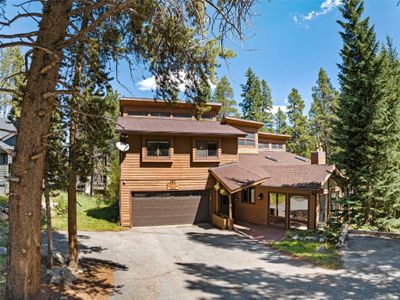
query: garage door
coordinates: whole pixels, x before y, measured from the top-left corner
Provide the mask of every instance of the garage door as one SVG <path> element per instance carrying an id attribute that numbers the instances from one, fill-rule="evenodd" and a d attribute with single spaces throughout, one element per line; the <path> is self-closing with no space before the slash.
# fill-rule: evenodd
<path id="1" fill-rule="evenodd" d="M 152 226 L 169 225 L 186 224 L 205 223 L 209 222 L 209 199 L 207 191 L 191 191 L 189 192 L 173 192 L 151 193 L 133 193 L 132 218 L 133 218 L 132 222 L 133 226 Z"/>

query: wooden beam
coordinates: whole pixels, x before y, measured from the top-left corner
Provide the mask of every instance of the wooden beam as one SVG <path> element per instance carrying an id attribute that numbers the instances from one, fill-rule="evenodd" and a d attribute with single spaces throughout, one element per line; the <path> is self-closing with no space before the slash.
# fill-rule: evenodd
<path id="1" fill-rule="evenodd" d="M 228 226 L 229 230 L 232 230 L 233 228 L 232 210 L 232 194 L 229 193 L 229 211 L 228 222 Z"/>

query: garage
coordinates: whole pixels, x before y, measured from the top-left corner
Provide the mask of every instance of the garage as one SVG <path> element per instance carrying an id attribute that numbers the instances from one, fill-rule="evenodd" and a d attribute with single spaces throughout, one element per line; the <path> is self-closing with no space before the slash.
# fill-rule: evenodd
<path id="1" fill-rule="evenodd" d="M 132 193 L 132 222 L 133 226 L 156 226 L 169 225 L 190 224 L 209 223 L 209 199 L 207 191 L 172 191 L 170 192 L 136 192 Z"/>

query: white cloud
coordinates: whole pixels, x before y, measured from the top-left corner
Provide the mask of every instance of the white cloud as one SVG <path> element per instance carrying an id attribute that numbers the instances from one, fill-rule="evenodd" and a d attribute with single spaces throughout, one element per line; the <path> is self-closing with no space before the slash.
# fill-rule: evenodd
<path id="1" fill-rule="evenodd" d="M 301 15 L 292 17 L 292 18 L 296 24 L 300 25 L 304 25 L 304 23 L 311 21 L 321 16 L 326 14 L 335 8 L 342 4 L 342 0 L 324 0 L 321 5 L 319 10 L 317 11 L 314 10 L 309 12 L 305 15 Z"/>
<path id="2" fill-rule="evenodd" d="M 154 91 L 157 87 L 155 76 L 151 76 L 140 81 L 136 84 L 136 87 L 141 91 Z M 185 82 L 184 82 L 180 84 L 179 85 L 179 90 L 180 92 L 184 92 L 185 90 Z M 213 90 L 215 89 L 216 85 L 209 81 L 210 88 Z M 180 78 L 184 78 L 185 73 L 184 72 L 180 72 L 179 76 Z"/>
<path id="3" fill-rule="evenodd" d="M 280 108 L 285 114 L 288 110 L 287 106 L 283 105 L 273 105 L 271 112 L 274 114 L 276 114 L 277 113 L 279 108 Z"/>

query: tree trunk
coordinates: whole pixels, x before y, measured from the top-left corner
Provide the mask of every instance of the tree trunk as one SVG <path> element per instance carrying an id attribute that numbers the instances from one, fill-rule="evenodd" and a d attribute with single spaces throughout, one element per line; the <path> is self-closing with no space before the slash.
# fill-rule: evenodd
<path id="1" fill-rule="evenodd" d="M 52 228 L 51 210 L 50 201 L 50 195 L 48 179 L 46 175 L 45 174 L 44 183 L 44 192 L 46 207 L 46 217 L 47 231 L 48 237 L 47 258 L 47 267 L 52 269 L 53 265 L 53 249 Z"/>
<path id="2" fill-rule="evenodd" d="M 90 180 L 90 197 L 94 196 L 93 195 L 93 191 L 94 175 L 94 167 L 91 173 Z"/>
<path id="3" fill-rule="evenodd" d="M 77 168 L 76 163 L 77 159 L 76 146 L 77 131 L 76 112 L 78 108 L 76 103 L 77 99 L 75 95 L 71 99 L 70 109 L 71 113 L 70 118 L 71 118 L 70 133 L 70 169 L 68 193 L 68 226 L 69 248 L 69 268 L 78 269 L 78 253 L 77 230 L 77 211 L 76 207 L 77 199 L 76 193 L 77 175 Z M 73 82 L 73 90 L 80 90 L 81 75 L 82 69 L 84 46 L 84 44 L 81 40 L 78 45 L 76 56 L 75 72 Z M 82 20 L 81 28 L 87 27 L 88 23 L 88 17 L 85 15 Z"/>
<path id="4" fill-rule="evenodd" d="M 43 94 L 53 92 L 55 88 L 60 66 L 56 56 L 60 57 L 63 53 L 55 45 L 65 39 L 68 17 L 68 12 L 71 7 L 71 0 L 48 0 L 40 23 L 39 33 L 35 44 L 42 48 L 34 48 L 33 54 L 23 98 L 20 122 L 15 150 L 16 154 L 11 169 L 9 205 L 10 205 L 9 217 L 8 272 L 6 288 L 7 299 L 40 299 L 40 224 L 44 166 L 46 136 L 49 131 L 54 97 L 44 99 Z M 43 47 L 50 51 L 43 51 Z"/>
<path id="5" fill-rule="evenodd" d="M 103 177 L 104 187 L 104 196 L 107 197 L 107 176 L 108 172 L 107 167 L 107 155 L 105 155 L 104 158 L 104 173 Z"/>

